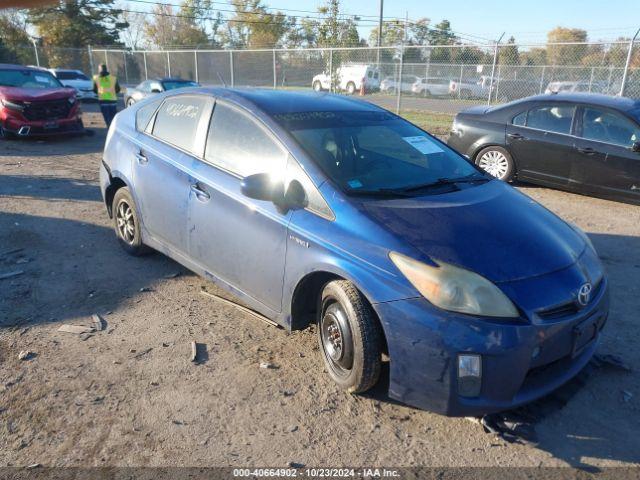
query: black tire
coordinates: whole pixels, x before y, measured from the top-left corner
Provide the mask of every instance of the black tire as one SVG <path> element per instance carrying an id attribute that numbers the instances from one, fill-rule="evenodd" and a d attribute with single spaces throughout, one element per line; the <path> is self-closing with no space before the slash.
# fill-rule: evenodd
<path id="1" fill-rule="evenodd" d="M 150 253 L 151 249 L 142 243 L 139 216 L 132 195 L 127 187 L 122 187 L 116 191 L 112 204 L 112 212 L 114 228 L 119 243 L 124 250 L 131 255 L 138 256 Z M 131 216 L 127 213 L 130 212 Z"/>
<path id="2" fill-rule="evenodd" d="M 0 127 L 0 138 L 6 140 L 14 140 L 18 137 L 15 134 L 4 129 L 4 128 L 1 124 Z"/>
<path id="3" fill-rule="evenodd" d="M 358 393 L 366 391 L 376 384 L 380 375 L 383 335 L 376 316 L 372 308 L 365 298 L 351 282 L 346 280 L 335 280 L 325 285 L 321 297 L 321 306 L 317 321 L 318 337 L 321 352 L 330 377 L 342 389 L 350 393 Z M 342 346 L 336 349 L 336 343 Z"/>
<path id="4" fill-rule="evenodd" d="M 489 146 L 479 151 L 475 157 L 474 161 L 476 165 L 488 173 L 501 180 L 507 182 L 511 181 L 515 177 L 516 171 L 515 164 L 511 155 L 507 150 L 499 146 Z M 503 157 L 506 162 L 506 170 L 503 176 L 496 175 L 496 170 L 490 168 L 488 169 L 483 166 L 488 159 L 487 157 L 490 157 L 494 156 L 497 158 Z"/>
<path id="5" fill-rule="evenodd" d="M 135 101 L 133 98 L 128 98 L 126 103 L 126 107 L 132 107 L 130 106 L 134 105 Z"/>
<path id="6" fill-rule="evenodd" d="M 315 81 L 313 84 L 313 90 L 317 92 L 323 91 L 322 90 L 322 86 L 320 81 Z"/>
<path id="7" fill-rule="evenodd" d="M 346 90 L 349 95 L 353 95 L 355 93 L 356 89 L 355 83 L 353 82 L 348 82 L 346 86 Z"/>

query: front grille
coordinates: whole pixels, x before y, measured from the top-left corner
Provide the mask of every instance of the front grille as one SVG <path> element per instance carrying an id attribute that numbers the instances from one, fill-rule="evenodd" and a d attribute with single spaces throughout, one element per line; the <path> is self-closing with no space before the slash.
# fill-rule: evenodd
<path id="1" fill-rule="evenodd" d="M 65 99 L 49 101 L 44 101 L 24 102 L 25 107 L 23 113 L 23 115 L 29 120 L 54 120 L 67 118 L 71 109 L 71 105 L 66 97 Z"/>
<path id="2" fill-rule="evenodd" d="M 576 314 L 580 311 L 580 307 L 575 300 L 570 300 L 565 303 L 540 310 L 537 313 L 540 318 L 546 320 L 552 320 Z M 591 292 L 591 303 L 599 296 L 603 281 L 599 280 Z"/>

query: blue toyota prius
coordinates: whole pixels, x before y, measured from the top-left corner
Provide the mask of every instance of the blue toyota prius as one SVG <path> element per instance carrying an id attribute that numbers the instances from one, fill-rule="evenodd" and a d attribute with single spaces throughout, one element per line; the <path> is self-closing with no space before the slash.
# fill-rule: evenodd
<path id="1" fill-rule="evenodd" d="M 134 256 L 156 249 L 232 292 L 247 305 L 287 329 L 302 329 L 315 322 L 327 374 L 344 390 L 362 393 L 377 384 L 383 362 L 389 361 L 389 396 L 405 403 L 447 415 L 474 415 L 507 409 L 541 397 L 575 376 L 593 355 L 608 314 L 608 284 L 600 262 L 587 236 L 514 188 L 483 173 L 460 154 L 416 126 L 379 107 L 339 95 L 215 88 L 198 88 L 169 92 L 143 101 L 118 114 L 108 133 L 100 175 L 102 193 L 120 245 Z"/>

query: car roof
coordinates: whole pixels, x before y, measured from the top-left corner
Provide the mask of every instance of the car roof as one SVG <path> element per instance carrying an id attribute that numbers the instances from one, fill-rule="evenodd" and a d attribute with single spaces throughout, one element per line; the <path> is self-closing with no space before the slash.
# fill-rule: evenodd
<path id="1" fill-rule="evenodd" d="M 628 112 L 640 109 L 640 100 L 631 98 L 592 93 L 566 92 L 560 92 L 558 93 L 546 94 L 538 95 L 521 99 L 516 103 L 522 103 L 534 101 L 544 102 L 545 101 L 562 101 L 578 103 L 586 103 L 599 106 L 612 108 Z"/>
<path id="2" fill-rule="evenodd" d="M 358 100 L 342 95 L 308 91 L 300 92 L 268 89 L 214 88 L 200 88 L 196 91 L 207 93 L 239 103 L 249 103 L 268 114 L 294 113 L 320 111 L 383 111 L 383 109 L 367 102 Z"/>
<path id="3" fill-rule="evenodd" d="M 38 72 L 47 71 L 47 70 L 43 68 L 26 66 L 22 65 L 12 64 L 6 64 L 0 63 L 0 69 L 5 70 L 9 70 L 30 71 L 34 71 Z"/>
<path id="4" fill-rule="evenodd" d="M 185 79 L 178 77 L 158 77 L 149 79 L 151 81 L 167 82 L 171 81 L 184 82 L 191 82 L 194 80 Z"/>

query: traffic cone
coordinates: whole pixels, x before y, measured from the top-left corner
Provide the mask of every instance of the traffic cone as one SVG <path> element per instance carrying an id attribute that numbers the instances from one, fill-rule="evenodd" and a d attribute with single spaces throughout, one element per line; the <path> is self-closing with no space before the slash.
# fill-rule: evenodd
<path id="1" fill-rule="evenodd" d="M 359 93 L 360 96 L 364 96 L 365 94 L 365 78 L 363 78 L 361 82 L 361 85 Z"/>

